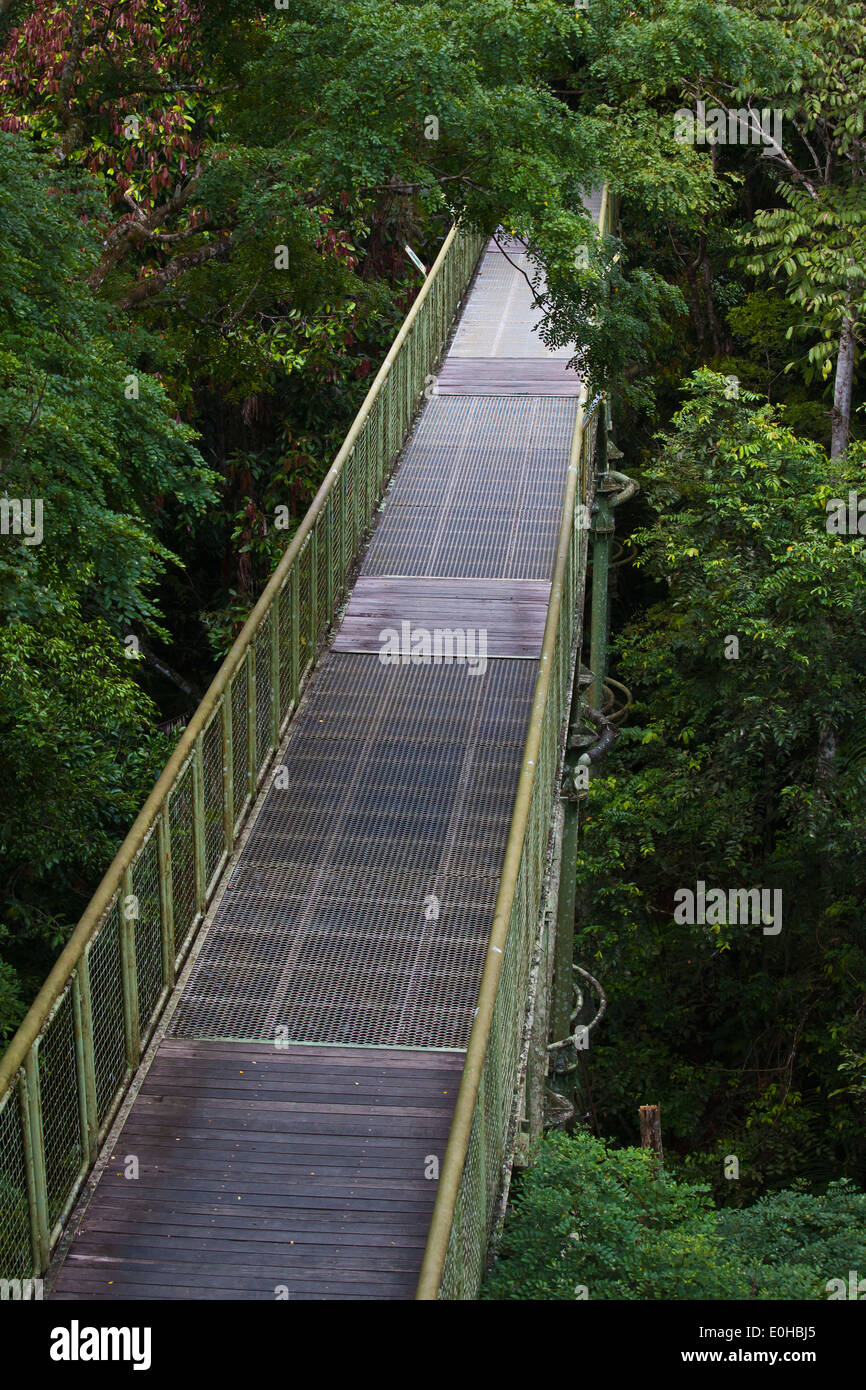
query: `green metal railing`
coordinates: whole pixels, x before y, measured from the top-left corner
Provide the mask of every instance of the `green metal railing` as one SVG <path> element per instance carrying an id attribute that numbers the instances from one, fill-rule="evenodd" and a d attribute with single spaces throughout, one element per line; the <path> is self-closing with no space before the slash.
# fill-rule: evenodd
<path id="1" fill-rule="evenodd" d="M 528 733 L 475 1016 L 416 1293 L 418 1299 L 474 1299 L 481 1284 L 500 1193 L 509 1160 L 530 969 L 544 885 L 548 847 L 572 693 L 572 673 L 582 615 L 578 610 L 589 537 L 587 521 L 593 483 L 598 400 L 589 408 L 583 388 L 572 444 L 550 599 Z M 610 201 L 604 189 L 598 225 L 602 235 L 608 231 Z"/>
<path id="2" fill-rule="evenodd" d="M 411 423 L 428 375 L 438 360 L 484 241 L 482 237 L 452 229 L 406 318 L 320 490 L 0 1064 L 0 1278 L 40 1276 L 141 1059 L 299 699 L 299 693 L 344 590 L 347 577 Z"/>

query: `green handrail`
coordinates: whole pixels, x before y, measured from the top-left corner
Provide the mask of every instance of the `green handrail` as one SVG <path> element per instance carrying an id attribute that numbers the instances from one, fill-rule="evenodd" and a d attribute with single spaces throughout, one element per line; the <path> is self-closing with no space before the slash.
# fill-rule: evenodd
<path id="1" fill-rule="evenodd" d="M 473 273 L 484 238 L 452 227 L 315 498 L 0 1063 L 0 1278 L 40 1276 L 148 1043 L 286 729 L 346 583 L 346 579 L 412 421 L 423 388 L 444 347 L 456 308 Z"/>
<path id="2" fill-rule="evenodd" d="M 508 1152 L 532 949 L 542 897 L 546 856 L 570 703 L 572 667 L 581 618 L 576 606 L 586 562 L 587 530 L 584 521 L 591 498 L 597 413 L 587 408 L 586 386 L 582 387 L 571 448 L 548 611 L 527 736 L 474 1019 L 416 1292 L 416 1299 L 474 1298 L 480 1285 Z M 608 231 L 610 199 L 605 185 L 597 224 L 602 235 Z"/>

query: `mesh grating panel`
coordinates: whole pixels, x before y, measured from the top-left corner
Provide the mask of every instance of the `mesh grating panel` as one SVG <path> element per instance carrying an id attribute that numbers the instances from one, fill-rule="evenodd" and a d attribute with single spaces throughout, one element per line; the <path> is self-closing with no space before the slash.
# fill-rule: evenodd
<path id="1" fill-rule="evenodd" d="M 221 718 L 218 708 L 204 732 L 202 743 L 204 806 L 206 883 L 210 883 L 222 856 L 224 845 L 223 806 L 223 759 Z"/>
<path id="2" fill-rule="evenodd" d="M 24 1154 L 23 1131 L 17 1085 L 12 1087 L 5 1105 L 0 1111 L 0 1171 L 2 1178 L 0 1185 L 0 1268 L 5 1278 L 26 1278 L 32 1273 L 32 1260 Z"/>
<path id="3" fill-rule="evenodd" d="M 279 652 L 280 656 L 279 669 L 279 693 L 281 722 L 289 712 L 292 701 L 292 650 L 291 585 L 287 582 L 281 590 L 278 596 Z"/>
<path id="4" fill-rule="evenodd" d="M 101 1123 L 105 1118 L 114 1095 L 123 1078 L 126 1068 L 122 1001 L 118 909 L 115 902 L 88 949 L 93 1026 L 98 1119 Z"/>
<path id="5" fill-rule="evenodd" d="M 274 1038 L 282 1027 L 293 1041 L 444 1047 L 464 1046 L 471 1024 L 535 679 L 533 663 L 500 661 L 473 677 L 463 667 L 383 667 L 376 657 L 346 655 L 327 658 L 313 693 L 300 715 L 284 757 L 288 786 L 272 786 L 214 921 L 172 1026 L 176 1036 Z"/>
<path id="6" fill-rule="evenodd" d="M 271 707 L 272 701 L 270 659 L 270 647 L 271 613 L 261 624 L 255 640 L 256 698 L 256 733 L 257 737 L 256 782 L 272 745 L 271 736 Z"/>
<path id="7" fill-rule="evenodd" d="M 231 683 L 232 737 L 233 791 L 235 822 L 239 818 L 248 794 L 247 775 L 248 686 L 246 663 L 244 663 L 233 677 Z"/>
<path id="8" fill-rule="evenodd" d="M 391 507 L 404 505 L 439 506 L 443 503 L 490 507 L 561 506 L 568 457 L 577 409 L 575 402 L 570 399 L 509 397 L 495 398 L 435 397 L 429 402 L 407 446 L 388 503 L 382 525 L 387 525 Z"/>
<path id="9" fill-rule="evenodd" d="M 49 1228 L 57 1221 L 75 1177 L 82 1165 L 83 1156 L 77 1088 L 69 1080 L 76 1075 L 72 1000 L 71 991 L 67 990 L 41 1040 L 38 1053 L 45 1159 Z"/>
<path id="10" fill-rule="evenodd" d="M 169 800 L 170 844 L 172 865 L 173 912 L 175 947 L 180 953 L 196 917 L 193 830 L 193 763 L 189 761 L 174 785 Z"/>
<path id="11" fill-rule="evenodd" d="M 499 578 L 549 580 L 552 574 L 560 516 L 556 507 L 532 510 L 470 509 L 448 519 L 434 507 L 408 507 L 394 510 L 388 528 L 380 527 L 370 547 L 362 569 L 363 576 L 394 575 L 466 578 L 470 579 Z M 466 544 L 471 536 L 472 549 Z"/>
<path id="12" fill-rule="evenodd" d="M 544 276 L 539 276 L 536 264 L 526 256 L 509 250 L 507 258 L 492 241 L 481 261 L 473 289 L 463 313 L 449 356 L 462 357 L 558 358 L 567 360 L 575 354 L 571 346 L 549 350 L 535 331 L 543 316 L 543 311 L 535 305 L 533 291 L 544 293 Z"/>
<path id="13" fill-rule="evenodd" d="M 577 406 L 571 399 L 437 397 L 429 402 L 405 454 L 384 513 L 362 565 L 362 576 L 392 575 L 491 578 L 550 579 L 561 514 L 561 501 Z"/>
<path id="14" fill-rule="evenodd" d="M 158 861 L 158 836 L 153 830 L 139 854 L 133 869 L 133 891 L 138 901 L 138 914 L 135 924 L 135 944 L 139 999 L 139 1014 L 143 1031 L 152 1014 L 162 987 L 162 969 Z"/>
<path id="15" fill-rule="evenodd" d="M 300 671 L 301 675 L 307 670 L 312 661 L 313 651 L 311 643 L 311 546 L 308 540 L 297 560 L 299 571 L 299 627 Z"/>

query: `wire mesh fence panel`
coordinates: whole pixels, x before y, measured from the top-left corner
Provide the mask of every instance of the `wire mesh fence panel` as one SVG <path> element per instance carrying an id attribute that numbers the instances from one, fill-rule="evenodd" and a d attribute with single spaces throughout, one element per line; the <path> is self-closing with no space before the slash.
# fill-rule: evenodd
<path id="1" fill-rule="evenodd" d="M 392 444 L 393 432 L 392 423 L 393 415 L 392 404 L 393 378 L 389 377 L 379 398 L 379 411 L 381 422 L 381 440 L 380 445 L 383 463 L 386 473 L 390 472 L 393 453 Z"/>
<path id="2" fill-rule="evenodd" d="M 0 1114 L 0 1276 L 11 1279 L 29 1278 L 33 1269 L 23 1131 L 18 1086 L 11 1088 Z"/>
<path id="3" fill-rule="evenodd" d="M 292 589 L 291 582 L 287 581 L 282 587 L 279 596 L 278 621 L 279 635 L 279 697 L 280 717 L 282 721 L 290 711 L 293 698 L 292 671 L 292 650 L 293 630 L 295 621 L 291 609 L 291 599 Z"/>
<path id="4" fill-rule="evenodd" d="M 72 1186 L 81 1169 L 84 1158 L 84 1145 L 81 1134 L 78 1091 L 75 1082 L 76 1070 L 72 999 L 71 991 L 67 990 L 61 999 L 40 1041 L 38 1053 L 38 1062 L 49 1228 L 53 1227 L 61 1214 Z"/>
<path id="5" fill-rule="evenodd" d="M 345 461 L 339 486 L 343 495 L 342 508 L 343 525 L 342 530 L 342 565 L 346 574 L 357 551 L 355 480 L 355 450 L 351 448 Z"/>
<path id="6" fill-rule="evenodd" d="M 169 817 L 172 870 L 173 913 L 175 944 L 178 957 L 182 951 L 197 915 L 196 900 L 193 817 L 193 770 L 191 759 L 181 773 L 171 792 L 169 800 Z"/>
<path id="7" fill-rule="evenodd" d="M 313 652 L 311 641 L 311 554 L 312 548 L 309 539 L 296 560 L 299 572 L 299 610 L 298 619 L 299 629 L 300 675 L 304 674 L 311 664 Z"/>
<path id="8" fill-rule="evenodd" d="M 271 623 L 271 616 L 270 612 L 260 626 L 255 642 L 256 704 L 256 784 L 257 786 L 272 747 L 271 732 L 271 706 L 272 702 L 270 645 Z"/>
<path id="9" fill-rule="evenodd" d="M 342 488 L 338 484 L 332 491 L 329 509 L 328 542 L 327 550 L 330 575 L 329 589 L 331 598 L 330 611 L 340 602 L 344 583 L 344 570 L 342 562 L 342 534 L 344 517 Z"/>
<path id="10" fill-rule="evenodd" d="M 237 828 L 248 796 L 247 774 L 248 718 L 248 678 L 245 662 L 239 668 L 230 682 L 228 697 L 231 701 L 232 717 L 232 736 L 233 792 L 235 823 Z"/>
<path id="11" fill-rule="evenodd" d="M 115 1095 L 126 1074 L 126 1063 L 121 980 L 121 965 L 119 931 L 119 906 L 115 901 L 88 948 L 87 955 L 89 967 L 93 1035 L 97 1114 L 100 1125 L 105 1120 Z"/>
<path id="12" fill-rule="evenodd" d="M 473 1118 L 466 1166 L 464 1174 L 461 1208 L 462 1243 L 461 1260 L 463 1268 L 462 1284 L 465 1298 L 467 1286 L 476 1286 L 481 1276 L 486 1244 L 484 1229 L 489 1218 L 483 1199 L 482 1163 L 483 1147 L 482 1137 L 483 1117 L 482 1107 L 477 1106 Z"/>
<path id="13" fill-rule="evenodd" d="M 204 826 L 205 872 L 206 881 L 209 885 L 222 859 L 224 846 L 223 795 L 223 756 L 221 720 L 219 706 L 204 731 L 202 745 L 204 808 Z"/>
<path id="14" fill-rule="evenodd" d="M 328 545 L 328 507 L 319 516 L 315 528 L 317 544 L 316 549 L 316 602 L 315 647 L 320 641 L 327 627 L 330 616 L 328 609 L 328 568 L 329 564 Z"/>
<path id="15" fill-rule="evenodd" d="M 159 884 L 158 838 L 154 828 L 145 843 L 133 867 L 132 882 L 135 899 L 135 950 L 140 1022 L 144 1030 L 153 1013 L 163 986 Z"/>
<path id="16" fill-rule="evenodd" d="M 501 1162 L 499 1136 L 501 1125 L 502 1070 L 502 1059 L 499 1047 L 495 1045 L 488 1053 L 482 1075 L 480 1093 L 484 1117 L 484 1150 L 485 1188 L 483 1196 L 483 1212 L 491 1212 L 497 1197 L 500 1182 Z M 503 1011 L 509 1016 L 508 1008 Z"/>

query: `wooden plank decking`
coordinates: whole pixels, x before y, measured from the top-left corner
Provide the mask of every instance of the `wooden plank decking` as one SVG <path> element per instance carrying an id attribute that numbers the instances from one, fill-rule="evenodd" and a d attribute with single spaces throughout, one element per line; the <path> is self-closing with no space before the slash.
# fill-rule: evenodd
<path id="1" fill-rule="evenodd" d="M 489 658 L 540 658 L 550 590 L 547 582 L 491 579 L 475 580 L 363 576 L 357 580 L 346 613 L 332 647 L 335 652 L 382 652 L 382 632 L 388 629 L 402 635 L 402 625 L 408 622 L 411 629 L 484 632 L 484 654 Z"/>
<path id="2" fill-rule="evenodd" d="M 317 1047 L 276 1048 L 272 1045 L 195 1042 L 164 1040 L 56 1281 L 54 1299 L 254 1299 L 411 1298 L 436 1189 L 431 1158 L 442 1161 L 462 1066 L 462 1055 L 428 1051 Z M 132 1158 L 138 1163 L 138 1177 L 128 1177 Z"/>

